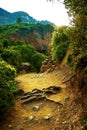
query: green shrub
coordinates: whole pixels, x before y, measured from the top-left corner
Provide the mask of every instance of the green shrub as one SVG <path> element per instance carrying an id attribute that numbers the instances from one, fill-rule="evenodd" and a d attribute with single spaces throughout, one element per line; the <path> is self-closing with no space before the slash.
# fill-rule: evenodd
<path id="1" fill-rule="evenodd" d="M 0 56 L 3 50 L 3 45 L 1 41 L 0 42 Z"/>
<path id="2" fill-rule="evenodd" d="M 87 53 L 83 53 L 85 52 L 81 53 L 77 52 L 79 51 L 75 51 L 73 50 L 69 55 L 67 59 L 67 63 L 72 69 L 76 71 L 79 70 L 79 71 L 83 69 L 87 66 Z"/>
<path id="3" fill-rule="evenodd" d="M 33 55 L 33 66 L 38 73 L 40 70 L 40 66 L 41 68 L 42 63 L 47 57 L 47 56 L 41 53 L 37 53 Z"/>
<path id="4" fill-rule="evenodd" d="M 51 45 L 52 47 L 51 52 L 53 60 L 55 60 L 59 62 L 60 63 L 63 59 L 67 51 L 67 49 L 69 45 L 69 40 L 68 36 L 69 32 L 69 28 L 66 26 L 62 26 L 60 27 L 53 32 L 52 40 L 51 41 Z"/>
<path id="5" fill-rule="evenodd" d="M 11 48 L 7 49 L 4 49 L 1 55 L 1 56 L 3 59 L 4 60 L 15 67 L 17 70 L 18 71 L 20 64 L 21 60 L 22 62 L 22 57 L 19 51 L 17 50 L 15 50 Z"/>
<path id="6" fill-rule="evenodd" d="M 52 55 L 53 59 L 59 62 L 60 63 L 63 59 L 66 53 L 68 46 L 68 42 L 64 42 L 59 45 L 55 47 L 57 48 L 53 48 L 52 51 Z"/>
<path id="7" fill-rule="evenodd" d="M 35 50 L 33 46 L 29 45 L 23 43 L 22 45 L 18 45 L 13 47 L 13 49 L 17 51 L 21 54 L 22 58 L 22 62 L 29 62 L 31 65 L 31 71 L 35 71 L 38 72 L 39 71 L 43 61 L 46 57 L 44 54 L 40 53 L 39 53 Z"/>
<path id="8" fill-rule="evenodd" d="M 16 90 L 16 84 L 14 80 L 15 76 L 16 76 L 16 72 L 15 68 L 8 64 L 4 61 L 0 61 L 0 110 L 6 107 L 10 106 L 14 104 L 14 94 L 13 94 Z"/>
<path id="9" fill-rule="evenodd" d="M 42 63 L 46 56 L 44 54 L 40 53 L 38 53 L 32 45 L 24 43 L 24 42 L 19 41 L 14 43 L 12 44 L 14 45 L 9 45 L 8 48 L 3 48 L 1 54 L 1 58 L 5 61 L 9 63 L 10 65 L 14 66 L 17 71 L 17 73 L 20 69 L 20 64 L 23 62 L 27 62 L 31 64 L 31 71 L 37 71 L 37 73 L 40 69 Z M 10 42 L 11 44 L 11 41 Z"/>
<path id="10" fill-rule="evenodd" d="M 17 51 L 21 54 L 22 58 L 22 61 L 25 62 L 30 62 L 31 64 L 32 60 L 32 56 L 36 53 L 36 51 L 33 46 L 25 44 L 24 42 L 22 45 L 18 45 L 13 47 L 13 49 Z"/>

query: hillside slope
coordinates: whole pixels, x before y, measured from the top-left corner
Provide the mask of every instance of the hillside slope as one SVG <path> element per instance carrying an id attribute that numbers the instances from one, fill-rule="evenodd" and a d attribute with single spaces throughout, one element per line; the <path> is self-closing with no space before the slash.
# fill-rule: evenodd
<path id="1" fill-rule="evenodd" d="M 8 39 L 18 42 L 16 41 L 21 41 L 26 43 L 29 44 L 33 45 L 36 49 L 37 51 L 41 52 L 45 52 L 45 53 L 49 52 L 49 44 L 51 40 L 52 33 L 54 29 L 54 27 L 50 25 L 34 24 L 15 24 L 11 25 L 6 25 L 0 26 L 0 39 Z"/>
<path id="2" fill-rule="evenodd" d="M 27 13 L 22 11 L 15 12 L 11 13 L 1 8 L 0 9 L 0 25 L 8 24 L 12 24 L 16 23 L 17 18 L 21 18 L 23 24 L 24 23 L 30 23 L 37 24 L 38 23 L 46 25 L 46 24 L 55 25 L 51 22 L 46 20 L 42 21 L 44 20 L 40 21 L 39 21 L 34 18 Z"/>

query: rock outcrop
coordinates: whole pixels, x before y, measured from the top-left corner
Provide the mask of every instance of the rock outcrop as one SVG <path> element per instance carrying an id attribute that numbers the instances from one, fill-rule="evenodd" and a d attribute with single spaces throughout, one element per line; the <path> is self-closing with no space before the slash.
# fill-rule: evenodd
<path id="1" fill-rule="evenodd" d="M 50 58 L 48 59 L 46 59 L 43 63 L 40 69 L 41 74 L 42 73 L 45 72 L 49 72 L 47 73 L 54 71 L 54 70 L 59 68 L 59 67 L 58 63 Z"/>
<path id="2" fill-rule="evenodd" d="M 24 62 L 23 61 L 20 65 L 20 69 L 19 73 L 24 74 L 22 73 L 27 73 L 31 70 L 31 66 L 30 63 Z"/>

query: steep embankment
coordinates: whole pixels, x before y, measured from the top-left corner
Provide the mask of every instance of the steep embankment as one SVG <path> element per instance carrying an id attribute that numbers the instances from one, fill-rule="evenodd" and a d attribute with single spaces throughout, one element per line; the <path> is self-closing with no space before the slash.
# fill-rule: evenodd
<path id="1" fill-rule="evenodd" d="M 0 26 L 0 40 L 1 38 L 3 42 L 3 39 L 7 40 L 9 39 L 11 45 L 13 41 L 17 43 L 18 45 L 18 43 L 16 42 L 21 41 L 25 43 L 33 45 L 37 51 L 45 53 L 49 52 L 50 48 L 50 45 L 49 44 L 51 40 L 53 29 L 54 31 L 54 27 L 50 25 L 36 24 L 14 24 L 10 25 L 6 25 Z"/>
<path id="2" fill-rule="evenodd" d="M 31 91 L 30 96 L 28 95 L 30 99 L 32 98 L 32 94 L 35 93 L 36 95 L 39 94 L 34 92 L 37 91 L 40 93 L 42 89 L 44 90 L 50 86 L 57 86 L 61 87 L 60 91 L 59 91 L 56 93 L 50 93 L 45 95 L 45 98 L 41 98 L 40 100 L 35 99 L 23 104 L 23 100 L 21 100 L 21 97 L 18 98 L 16 102 L 16 106 L 15 107 L 10 109 L 7 115 L 9 115 L 6 117 L 8 117 L 3 124 L 3 125 L 0 126 L 1 130 L 11 130 L 9 129 L 16 130 L 45 130 L 43 129 L 50 130 L 60 130 L 58 129 L 64 130 L 68 129 L 69 130 L 82 130 L 81 122 L 81 118 L 82 110 L 81 105 L 78 99 L 79 96 L 80 98 L 80 93 L 78 94 L 77 91 L 68 90 L 65 84 L 62 84 L 62 82 L 65 77 L 61 71 L 60 70 L 56 70 L 50 73 L 43 73 L 39 74 L 33 73 L 23 75 L 19 75 L 16 80 L 19 82 L 19 88 L 23 89 L 26 92 Z M 76 93 L 77 95 L 75 98 Z"/>

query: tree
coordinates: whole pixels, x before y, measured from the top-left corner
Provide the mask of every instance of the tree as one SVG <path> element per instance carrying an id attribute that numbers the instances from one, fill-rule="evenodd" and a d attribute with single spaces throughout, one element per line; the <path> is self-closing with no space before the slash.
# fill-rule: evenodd
<path id="1" fill-rule="evenodd" d="M 40 66 L 41 68 L 42 63 L 47 57 L 47 56 L 41 53 L 38 53 L 38 52 L 34 54 L 32 58 L 33 60 L 33 62 L 32 63 L 36 71 L 39 72 L 40 70 Z"/>
<path id="2" fill-rule="evenodd" d="M 73 65 L 75 70 L 82 69 L 83 69 L 82 67 L 83 65 L 81 64 L 85 64 L 84 67 L 87 66 L 87 62 L 83 63 L 81 62 L 82 60 L 80 59 L 86 58 L 87 60 L 87 48 L 86 50 L 87 46 L 87 1 L 85 0 L 64 0 L 65 6 L 69 11 L 69 15 L 73 16 L 74 29 L 72 34 L 73 34 L 71 38 L 72 46 L 73 50 L 73 54 L 71 51 L 72 54 L 69 55 L 73 55 L 68 57 L 72 57 L 71 58 L 70 62 L 71 61 Z"/>
<path id="3" fill-rule="evenodd" d="M 1 55 L 2 59 L 3 57 L 3 60 L 7 61 L 10 65 L 13 65 L 16 69 L 18 72 L 20 65 L 20 64 L 22 61 L 22 57 L 19 51 L 17 50 L 11 49 L 13 48 L 9 48 L 7 49 L 3 49 L 3 51 Z"/>
<path id="4" fill-rule="evenodd" d="M 78 71 L 79 69 L 83 69 L 82 65 L 83 66 L 86 67 L 87 65 L 87 48 L 86 50 L 87 46 L 87 0 L 64 0 L 64 2 L 61 2 L 61 0 L 56 0 L 62 4 L 65 4 L 65 6 L 68 10 L 69 17 L 70 16 L 74 17 L 73 18 L 73 25 L 74 27 L 72 32 L 72 36 L 69 38 L 71 38 L 70 41 L 71 39 L 72 52 L 70 53 L 68 61 L 70 61 L 73 67 L 73 70 L 74 68 L 76 72 L 76 70 Z M 55 0 L 46 0 L 50 2 L 55 2 Z M 84 61 L 85 61 L 85 63 L 81 62 Z"/>
<path id="5" fill-rule="evenodd" d="M 21 24 L 22 22 L 22 21 L 21 17 L 18 17 L 16 21 L 17 24 Z"/>
<path id="6" fill-rule="evenodd" d="M 0 60 L 0 113 L 2 109 L 12 105 L 14 104 L 14 93 L 16 90 L 16 85 L 14 79 L 16 75 L 16 71 L 15 68 L 5 62 L 6 61 Z"/>
<path id="7" fill-rule="evenodd" d="M 57 28 L 53 33 L 52 40 L 51 38 L 51 43 L 52 49 L 51 50 L 52 58 L 57 61 L 60 62 L 61 62 L 65 55 L 69 44 L 69 40 L 68 35 L 69 31 L 69 27 L 65 26 L 61 26 Z"/>

